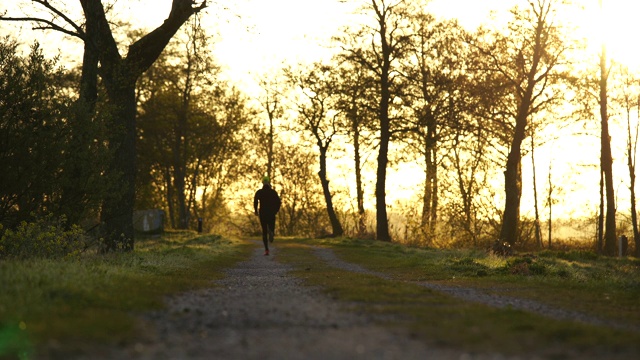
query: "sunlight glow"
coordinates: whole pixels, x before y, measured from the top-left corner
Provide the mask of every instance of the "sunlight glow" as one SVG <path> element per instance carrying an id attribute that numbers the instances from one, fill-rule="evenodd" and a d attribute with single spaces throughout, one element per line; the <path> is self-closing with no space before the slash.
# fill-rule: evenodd
<path id="1" fill-rule="evenodd" d="M 606 45 L 608 57 L 613 59 L 630 67 L 637 67 L 640 52 L 634 40 L 637 36 L 638 16 L 640 12 L 640 2 L 624 0 L 590 0 L 584 3 L 585 11 L 585 16 L 577 19 L 575 24 L 581 28 L 579 30 L 588 41 L 588 47 L 593 54 L 598 52 L 603 43 Z M 603 7 L 599 6 L 600 1 Z"/>

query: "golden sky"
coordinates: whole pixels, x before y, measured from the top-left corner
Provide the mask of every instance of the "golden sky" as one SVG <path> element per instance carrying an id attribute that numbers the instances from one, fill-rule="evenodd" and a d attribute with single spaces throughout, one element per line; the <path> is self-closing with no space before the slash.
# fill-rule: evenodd
<path id="1" fill-rule="evenodd" d="M 285 60 L 289 64 L 319 60 L 324 56 L 326 43 L 343 25 L 353 21 L 352 12 L 361 0 L 246 0 L 226 1 L 218 0 L 216 4 L 212 4 L 203 16 L 204 23 L 210 28 L 215 40 L 215 55 L 223 65 L 229 69 L 229 78 L 246 83 L 245 89 L 262 72 L 278 69 Z M 598 0 L 576 0 L 584 7 L 563 15 L 561 21 L 577 26 L 582 36 L 588 38 L 594 55 L 602 40 L 604 32 L 610 56 L 637 69 L 640 64 L 640 52 L 636 41 L 640 10 L 640 0 L 604 0 L 605 16 L 599 11 Z M 527 5 L 524 0 L 432 0 L 425 8 L 440 18 L 457 18 L 465 27 L 472 29 L 483 23 L 490 25 L 493 11 L 495 20 L 502 23 L 507 17 L 507 10 L 515 4 Z M 134 27 L 157 27 L 168 15 L 172 0 L 118 0 L 116 10 L 121 20 L 129 18 Z M 59 34 L 33 32 L 28 25 L 23 24 L 20 39 L 36 38 L 54 54 L 59 48 L 66 52 L 68 57 L 80 60 L 81 54 L 68 51 Z M 618 157 L 618 168 L 614 170 L 614 175 L 621 181 L 620 190 L 624 192 L 624 162 Z M 1 0 L 0 12 L 23 0 Z M 0 32 L 15 31 L 16 26 L 0 22 Z M 404 184 L 408 191 L 416 189 L 422 179 L 416 178 L 417 184 Z M 564 150 L 552 144 L 553 152 L 561 157 Z M 79 11 L 79 4 L 75 1 L 67 1 L 69 6 Z M 586 187 L 589 192 L 597 192 L 592 180 Z M 540 167 L 545 167 L 547 163 L 541 150 L 540 157 Z M 620 137 L 614 133 L 614 145 L 622 143 Z M 573 172 L 563 173 L 555 171 L 566 178 L 572 176 Z M 597 151 L 596 143 L 588 145 L 589 150 Z M 598 154 L 589 154 L 586 161 L 591 158 L 598 159 Z M 523 204 L 529 202 L 526 193 L 523 198 Z M 546 174 L 539 174 L 540 179 L 545 178 Z M 575 194 L 579 200 L 583 195 Z M 531 160 L 523 159 L 524 164 Z"/>
<path id="2" fill-rule="evenodd" d="M 316 60 L 322 58 L 328 39 L 337 33 L 340 27 L 354 20 L 352 11 L 365 0 L 246 0 L 224 1 L 219 0 L 209 6 L 204 15 L 204 22 L 211 30 L 219 32 L 214 38 L 216 42 L 216 55 L 222 63 L 227 64 L 235 76 L 249 78 L 260 72 L 279 67 L 282 62 L 294 63 Z M 597 0 L 575 0 L 586 9 L 573 11 L 561 20 L 580 27 L 580 32 L 591 41 L 593 48 L 597 48 L 602 40 L 603 26 L 611 56 L 631 65 L 639 63 L 639 50 L 635 42 L 640 5 L 640 1 L 630 0 L 602 0 L 605 10 L 604 21 L 600 21 L 601 17 Z M 526 5 L 525 0 L 431 0 L 426 6 L 427 10 L 442 18 L 456 18 L 467 28 L 472 29 L 483 23 L 490 23 L 492 11 L 498 21 L 505 21 L 508 9 L 517 4 Z M 129 19 L 134 27 L 154 27 L 160 25 L 169 12 L 173 0 L 119 0 L 115 9 L 119 19 Z M 60 48 L 61 41 L 54 41 L 59 35 L 31 31 L 28 25 L 22 24 L 21 38 L 32 36 L 42 40 L 47 46 Z M 4 1 L 0 2 L 0 12 L 5 9 L 15 10 L 16 4 L 23 0 Z M 0 23 L 0 32 L 18 28 L 15 24 Z M 80 11 L 79 3 L 75 2 L 65 2 L 72 10 Z"/>

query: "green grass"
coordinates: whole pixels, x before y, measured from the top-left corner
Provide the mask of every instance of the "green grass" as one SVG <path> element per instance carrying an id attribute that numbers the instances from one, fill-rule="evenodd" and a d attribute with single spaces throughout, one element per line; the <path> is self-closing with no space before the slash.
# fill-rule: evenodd
<path id="1" fill-rule="evenodd" d="M 379 323 L 408 330 L 414 336 L 432 345 L 453 347 L 474 353 L 532 354 L 559 359 L 584 355 L 605 358 L 636 358 L 640 352 L 640 334 L 552 319 L 512 309 L 497 309 L 456 299 L 416 284 L 423 281 L 480 288 L 503 295 L 529 298 L 558 307 L 574 310 L 640 327 L 640 262 L 635 259 L 613 259 L 577 252 L 545 252 L 529 256 L 506 258 L 494 257 L 483 252 L 423 249 L 379 242 L 341 239 L 315 240 L 278 239 L 278 260 L 295 265 L 295 274 L 311 285 L 320 286 L 331 296 L 344 301 L 346 307 L 373 314 Z M 80 343 L 114 344 L 126 341 L 137 333 L 136 313 L 162 308 L 165 295 L 213 285 L 211 281 L 220 277 L 223 270 L 248 257 L 255 245 L 213 236 L 198 236 L 193 233 L 168 233 L 159 239 L 149 238 L 138 240 L 133 253 L 83 256 L 79 259 L 0 261 L 0 358 L 29 358 L 40 344 L 57 343 L 69 348 Z M 330 247 L 343 259 L 392 276 L 397 282 L 331 268 L 313 254 L 309 245 Z"/>
<path id="2" fill-rule="evenodd" d="M 164 296 L 193 289 L 212 286 L 212 281 L 221 276 L 221 270 L 246 257 L 251 247 L 239 241 L 226 239 L 214 235 L 201 236 L 188 232 L 167 233 L 160 238 L 145 238 L 137 241 L 135 252 L 104 255 L 87 255 L 77 259 L 51 260 L 0 261 L 0 357 L 14 355 L 25 358 L 40 344 L 54 342 L 69 344 L 87 342 L 114 343 L 124 341 L 136 332 L 134 313 L 162 308 Z"/>
<path id="3" fill-rule="evenodd" d="M 640 352 L 640 333 L 557 320 L 513 309 L 497 309 L 456 299 L 418 285 L 419 281 L 492 289 L 502 295 L 525 297 L 567 309 L 575 309 L 604 318 L 617 320 L 629 325 L 640 326 L 640 309 L 638 291 L 639 271 L 636 260 L 600 258 L 583 254 L 545 253 L 532 257 L 499 258 L 475 251 L 431 250 L 378 242 L 338 239 L 280 241 L 280 259 L 292 264 L 298 269 L 295 273 L 310 284 L 324 288 L 330 296 L 347 301 L 362 311 L 379 314 L 381 322 L 408 329 L 417 337 L 435 345 L 446 345 L 473 352 L 499 352 L 505 354 L 537 354 L 546 358 L 564 358 L 584 355 L 606 358 L 636 358 Z M 329 267 L 314 256 L 308 245 L 331 247 L 344 260 L 359 264 L 366 268 L 388 274 L 401 281 L 390 281 L 367 275 L 347 272 Z"/>

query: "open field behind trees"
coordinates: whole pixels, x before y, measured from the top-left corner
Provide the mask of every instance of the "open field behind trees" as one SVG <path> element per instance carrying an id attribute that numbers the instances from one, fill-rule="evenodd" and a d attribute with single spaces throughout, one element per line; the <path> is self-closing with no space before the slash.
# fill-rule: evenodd
<path id="1" fill-rule="evenodd" d="M 473 250 L 440 250 L 410 247 L 367 240 L 278 238 L 273 245 L 276 250 L 272 260 L 293 266 L 290 274 L 327 294 L 345 311 L 366 314 L 378 325 L 409 331 L 414 339 L 437 347 L 479 354 L 496 352 L 506 356 L 536 354 L 544 358 L 609 358 L 634 359 L 640 352 L 640 262 L 631 258 L 616 259 L 599 256 L 589 251 L 547 251 L 504 258 Z M 43 348 L 56 353 L 86 357 L 93 350 L 132 346 L 150 330 L 141 315 L 165 310 L 167 297 L 217 286 L 217 281 L 225 277 L 225 271 L 241 261 L 247 261 L 262 245 L 257 241 L 235 240 L 189 232 L 168 232 L 157 237 L 141 239 L 138 247 L 131 253 L 116 253 L 105 256 L 86 255 L 61 260 L 3 260 L 0 266 L 0 358 L 37 359 Z M 528 300 L 571 316 L 541 315 L 526 307 L 509 306 L 496 308 L 494 303 L 448 295 L 446 288 L 504 298 Z M 336 255 L 338 262 L 319 253 L 323 249 Z M 286 300 L 296 309 L 294 296 Z M 276 279 L 264 289 L 278 286 Z M 191 346 L 198 347 L 199 336 Z"/>

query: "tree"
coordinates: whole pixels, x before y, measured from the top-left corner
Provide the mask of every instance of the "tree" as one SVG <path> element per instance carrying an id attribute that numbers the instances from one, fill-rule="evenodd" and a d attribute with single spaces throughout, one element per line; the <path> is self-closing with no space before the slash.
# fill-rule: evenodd
<path id="1" fill-rule="evenodd" d="M 403 140 L 422 158 L 425 173 L 421 223 L 423 236 L 430 242 L 435 234 L 437 224 L 439 187 L 438 168 L 442 160 L 438 150 L 452 127 L 457 126 L 465 105 L 460 87 L 463 83 L 466 57 L 462 41 L 465 37 L 463 29 L 454 22 L 437 22 L 432 15 L 421 13 L 412 14 L 412 40 L 405 60 L 401 66 L 404 83 L 403 97 L 409 110 L 410 132 L 403 136 Z"/>
<path id="2" fill-rule="evenodd" d="M 596 62 L 590 59 L 591 63 L 586 72 L 582 74 L 578 88 L 583 102 L 585 116 L 591 118 L 597 113 L 600 130 L 600 200 L 597 229 L 598 233 L 596 247 L 598 252 L 603 252 L 608 255 L 614 255 L 616 246 L 616 213 L 615 194 L 613 180 L 613 161 L 609 128 L 609 83 L 613 65 L 607 57 L 607 48 L 604 42 L 600 46 Z M 594 103 L 597 104 L 597 110 L 593 107 Z"/>
<path id="3" fill-rule="evenodd" d="M 339 74 L 334 85 L 334 91 L 337 97 L 336 107 L 344 118 L 345 130 L 349 137 L 353 148 L 353 165 L 355 180 L 357 212 L 356 224 L 358 236 L 366 235 L 366 211 L 364 205 L 364 189 L 362 172 L 366 150 L 369 146 L 372 139 L 370 135 L 376 115 L 375 96 L 371 93 L 375 92 L 375 80 L 367 70 L 361 64 L 353 62 L 340 62 L 339 58 L 335 60 L 339 65 L 337 70 Z"/>
<path id="4" fill-rule="evenodd" d="M 354 36 L 361 44 L 353 44 L 343 39 L 344 58 L 362 65 L 375 75 L 378 101 L 377 109 L 379 126 L 379 139 L 377 163 L 375 196 L 376 200 L 376 239 L 384 241 L 392 241 L 389 231 L 386 199 L 386 176 L 389 159 L 389 146 L 392 134 L 392 122 L 394 118 L 392 108 L 394 99 L 399 95 L 396 89 L 398 73 L 396 68 L 399 60 L 405 53 L 405 49 L 408 44 L 409 38 L 405 31 L 406 27 L 406 14 L 407 4 L 405 0 L 370 0 L 364 10 L 372 15 L 372 25 L 361 28 Z"/>
<path id="5" fill-rule="evenodd" d="M 77 24 L 53 3 L 46 0 L 31 0 L 51 12 L 52 20 L 34 17 L 18 18 L 2 17 L 3 20 L 29 21 L 37 24 L 37 28 L 58 30 L 81 39 L 85 45 L 85 59 L 90 59 L 82 64 L 92 69 L 86 72 L 87 76 L 94 76 L 93 68 L 100 64 L 99 73 L 105 87 L 112 117 L 110 126 L 112 130 L 108 142 L 114 157 L 106 170 L 110 174 L 119 174 L 121 190 L 105 197 L 102 207 L 101 218 L 104 223 L 103 230 L 105 241 L 102 251 L 132 250 L 134 245 L 133 212 L 135 193 L 136 153 L 135 149 L 136 127 L 136 108 L 135 85 L 137 80 L 156 60 L 172 37 L 189 17 L 205 8 L 207 3 L 203 1 L 198 4 L 193 0 L 173 0 L 171 10 L 166 20 L 157 28 L 130 45 L 126 56 L 121 55 L 101 0 L 80 0 L 85 20 L 84 28 Z M 87 88 L 87 99 L 91 98 L 94 88 Z M 66 24 L 56 24 L 56 19 L 62 19 Z M 69 31 L 66 26 L 72 26 Z"/>
<path id="6" fill-rule="evenodd" d="M 0 163 L 4 173 L 0 178 L 0 223 L 9 228 L 16 226 L 19 222 L 32 220 L 34 216 L 44 216 L 52 213 L 57 216 L 65 216 L 59 209 L 59 199 L 61 190 L 68 179 L 61 172 L 60 164 L 64 163 L 69 147 L 69 130 L 70 104 L 61 94 L 66 92 L 68 75 L 60 68 L 55 60 L 45 58 L 40 47 L 37 43 L 32 46 L 29 54 L 21 57 L 17 50 L 19 44 L 9 38 L 0 39 Z"/>
<path id="7" fill-rule="evenodd" d="M 315 162 L 315 155 L 298 144 L 285 144 L 277 141 L 274 153 L 275 155 L 274 161 L 276 171 L 275 176 L 280 179 L 280 188 L 276 190 L 280 193 L 282 200 L 282 206 L 278 213 L 276 226 L 282 235 L 315 236 L 322 235 L 324 227 L 329 225 L 326 221 L 326 210 L 322 205 L 321 191 L 318 187 L 317 176 L 312 168 L 318 166 Z"/>
<path id="8" fill-rule="evenodd" d="M 340 114 L 335 105 L 336 98 L 333 92 L 333 86 L 337 81 L 337 77 L 330 66 L 315 63 L 307 70 L 298 75 L 290 68 L 286 73 L 291 84 L 298 89 L 297 96 L 294 102 L 297 106 L 298 117 L 297 121 L 304 131 L 311 133 L 315 140 L 319 155 L 319 170 L 318 174 L 322 187 L 328 215 L 332 229 L 332 236 L 341 236 L 345 232 L 336 214 L 329 185 L 327 170 L 327 156 L 330 146 L 341 130 Z"/>
<path id="9" fill-rule="evenodd" d="M 623 108 L 626 119 L 626 128 L 627 132 L 626 145 L 626 157 L 630 183 L 629 185 L 632 228 L 635 245 L 635 253 L 636 257 L 640 257 L 640 232 L 638 222 L 636 192 L 636 165 L 639 134 L 640 132 L 640 124 L 636 123 L 632 125 L 632 110 L 636 108 L 638 117 L 640 117 L 640 102 L 639 79 L 631 73 L 628 68 L 622 68 L 621 71 L 621 92 L 619 96 L 616 100 Z"/>
<path id="10" fill-rule="evenodd" d="M 616 227 L 615 214 L 616 210 L 613 177 L 613 160 L 611 148 L 609 128 L 608 105 L 608 82 L 610 71 L 607 56 L 606 46 L 603 42 L 599 56 L 600 63 L 599 72 L 599 107 L 601 130 L 600 141 L 601 139 L 601 157 L 600 161 L 601 167 L 601 173 L 603 177 L 606 197 L 606 210 L 604 240 L 604 252 L 608 255 L 614 255 L 616 246 Z"/>
<path id="11" fill-rule="evenodd" d="M 207 36 L 199 25 L 199 19 L 196 15 L 185 30 L 168 47 L 165 52 L 138 82 L 140 113 L 138 117 L 139 149 L 139 177 L 138 188 L 140 192 L 161 201 L 155 205 L 167 209 L 172 228 L 187 229 L 196 225 L 192 219 L 203 218 L 211 220 L 224 214 L 224 192 L 230 181 L 236 179 L 240 171 L 238 163 L 245 147 L 240 135 L 253 116 L 246 108 L 246 99 L 235 89 L 225 82 L 218 79 L 218 68 L 207 52 Z M 217 220 L 207 222 L 216 225 Z M 149 187 L 153 182 L 159 186 Z M 144 201 L 139 195 L 137 201 Z"/>
<path id="12" fill-rule="evenodd" d="M 513 121 L 509 138 L 508 151 L 504 174 L 505 201 L 499 243 L 515 244 L 517 240 L 520 208 L 522 143 L 526 136 L 531 116 L 558 103 L 561 99 L 557 92 L 550 91 L 551 87 L 559 81 L 565 53 L 568 48 L 564 41 L 558 25 L 554 23 L 556 11 L 560 1 L 552 0 L 529 0 L 525 9 L 516 8 L 512 10 L 513 20 L 509 25 L 509 30 L 507 34 L 495 32 L 490 35 L 488 43 L 474 43 L 475 47 L 486 60 L 486 68 L 498 82 L 495 86 L 502 89 L 503 98 L 501 102 L 506 106 L 501 112 Z"/>
<path id="13" fill-rule="evenodd" d="M 263 91 L 258 100 L 267 115 L 268 125 L 266 135 L 266 148 L 263 150 L 266 151 L 266 158 L 267 162 L 266 167 L 266 175 L 273 179 L 274 171 L 274 156 L 275 158 L 274 148 L 276 141 L 276 120 L 282 118 L 284 114 L 284 111 L 282 101 L 283 94 L 281 93 L 282 79 L 280 79 L 278 73 L 274 78 L 270 79 L 264 78 L 260 79 L 259 83 Z"/>
<path id="14" fill-rule="evenodd" d="M 168 151 L 171 161 L 166 165 L 172 181 L 167 187 L 172 189 L 172 196 L 168 198 L 171 221 L 178 219 L 175 223 L 180 230 L 189 228 L 192 210 L 195 204 L 195 196 L 199 175 L 198 162 L 202 160 L 196 152 L 195 147 L 206 140 L 201 128 L 196 130 L 204 115 L 197 103 L 203 96 L 203 89 L 208 89 L 216 75 L 218 68 L 207 54 L 208 37 L 200 25 L 200 19 L 196 15 L 183 32 L 178 44 L 173 45 L 170 53 L 156 61 L 157 74 L 161 76 L 156 81 L 159 87 L 148 96 L 147 110 L 153 113 L 152 118 L 147 117 L 147 122 L 154 122 L 153 117 L 159 117 L 170 122 L 167 125 L 169 131 L 160 135 L 171 134 L 173 138 L 165 140 L 171 145 Z M 150 109 L 149 106 L 161 106 L 164 101 L 165 109 Z M 208 132 L 205 136 L 212 136 Z M 156 94 L 160 100 L 155 99 Z"/>

